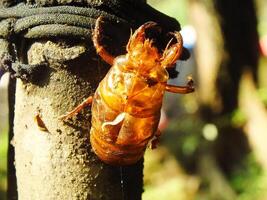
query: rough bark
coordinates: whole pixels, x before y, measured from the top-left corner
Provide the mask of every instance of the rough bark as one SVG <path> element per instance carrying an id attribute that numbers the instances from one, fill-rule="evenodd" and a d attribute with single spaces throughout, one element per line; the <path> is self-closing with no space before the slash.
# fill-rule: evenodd
<path id="1" fill-rule="evenodd" d="M 15 131 L 14 143 L 15 147 L 16 171 L 18 182 L 18 189 L 19 199 L 120 199 L 139 199 L 142 191 L 142 162 L 126 168 L 108 166 L 101 162 L 94 154 L 91 150 L 89 139 L 90 119 L 89 108 L 84 116 L 78 115 L 76 119 L 64 123 L 58 119 L 59 116 L 70 110 L 81 102 L 86 97 L 92 94 L 108 68 L 97 59 L 95 54 L 90 53 L 82 56 L 76 60 L 65 65 L 61 63 L 50 62 L 49 69 L 46 74 L 42 74 L 37 84 L 24 83 L 18 79 L 16 96 Z M 41 43 L 34 43 L 28 52 L 29 63 L 39 62 L 40 61 L 43 50 L 55 49 L 55 43 L 49 42 Z M 47 128 L 47 131 L 40 131 L 33 117 L 38 113 Z M 66 52 L 56 51 L 54 59 Z"/>
<path id="2" fill-rule="evenodd" d="M 86 30 L 63 26 L 68 32 L 57 29 L 57 23 L 62 23 L 59 18 L 52 21 L 43 21 L 38 18 L 36 22 L 38 30 L 33 27 L 26 27 L 26 29 L 16 29 L 19 37 L 11 36 L 9 30 L 15 30 L 9 27 L 13 22 L 9 24 L 7 28 L 0 37 L 7 37 L 17 45 L 19 60 L 22 64 L 15 65 L 11 69 L 31 73 L 27 67 L 34 67 L 46 62 L 45 68 L 40 73 L 36 73 L 31 77 L 26 76 L 25 80 L 18 79 L 16 89 L 15 122 L 14 130 L 15 134 L 13 141 L 15 148 L 16 171 L 19 199 L 23 200 L 66 199 L 106 199 L 110 200 L 127 199 L 141 199 L 143 188 L 143 159 L 133 165 L 125 167 L 116 167 L 105 164 L 98 159 L 92 151 L 89 140 L 90 120 L 90 111 L 89 107 L 72 119 L 65 122 L 58 119 L 59 116 L 71 110 L 94 92 L 99 82 L 108 70 L 109 66 L 101 61 L 97 56 L 90 40 L 90 29 Z M 110 12 L 126 20 L 131 20 L 131 25 L 127 27 L 127 34 L 121 25 L 114 31 L 115 25 L 109 31 L 109 38 L 115 39 L 110 44 L 108 38 L 105 44 L 115 53 L 126 51 L 122 48 L 129 34 L 129 27 L 134 28 L 146 21 L 151 20 L 159 22 L 167 31 L 179 30 L 179 25 L 176 21 L 156 12 L 150 7 L 145 4 L 137 7 L 138 2 L 113 1 L 106 1 L 92 1 L 88 2 L 100 9 Z M 13 13 L 5 9 L 0 9 L 0 18 L 14 17 L 19 18 L 34 12 L 34 9 L 25 12 L 19 8 L 14 8 Z M 40 129 L 35 119 L 36 115 L 41 118 L 46 128 Z M 39 12 L 45 12 L 50 9 L 41 7 Z M 47 1 L 40 1 L 42 5 L 46 5 Z M 60 36 L 66 39 L 60 41 Z M 27 25 L 32 21 L 25 21 Z M 135 8 L 141 8 L 141 12 Z M 71 40 L 74 36 L 79 37 Z M 68 33 L 71 37 L 66 37 Z"/>

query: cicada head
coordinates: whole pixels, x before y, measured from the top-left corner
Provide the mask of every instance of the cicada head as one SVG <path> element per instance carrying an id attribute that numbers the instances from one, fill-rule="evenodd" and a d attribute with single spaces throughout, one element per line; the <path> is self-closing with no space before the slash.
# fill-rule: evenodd
<path id="1" fill-rule="evenodd" d="M 157 34 L 161 32 L 159 26 L 154 22 L 147 22 L 136 30 L 132 36 L 131 36 L 127 46 L 127 53 L 126 58 L 129 62 L 129 67 L 135 71 L 143 76 L 148 76 L 148 78 L 154 77 L 152 78 L 158 82 L 166 82 L 169 77 L 166 69 L 174 68 L 173 67 L 177 61 L 181 57 L 183 50 L 183 42 L 181 34 L 178 32 L 171 33 L 168 35 L 172 36 L 164 51 L 155 44 L 156 42 L 159 43 L 159 41 L 151 39 L 146 37 L 146 32 L 152 30 L 156 30 Z"/>
<path id="2" fill-rule="evenodd" d="M 162 55 L 159 52 L 157 48 L 153 45 L 153 41 L 148 39 L 146 39 L 142 42 L 143 41 L 136 41 L 134 45 L 132 44 L 128 51 L 127 58 L 130 62 L 131 63 L 129 67 L 144 77 L 149 80 L 153 80 L 157 82 L 165 82 L 169 79 L 168 73 L 165 68 L 161 66 L 160 60 Z"/>
<path id="3" fill-rule="evenodd" d="M 158 30 L 159 26 L 154 22 L 148 22 L 138 28 L 131 36 L 127 45 L 127 57 L 130 62 L 135 66 L 138 72 L 146 72 L 153 68 L 154 67 L 159 63 L 161 57 L 157 47 L 154 46 L 153 41 L 152 39 L 146 38 L 146 31 L 149 30 L 154 30 L 152 29 Z"/>
<path id="4" fill-rule="evenodd" d="M 128 51 L 128 58 L 136 67 L 138 71 L 144 71 L 142 72 L 148 71 L 155 67 L 155 66 L 159 64 L 160 56 L 160 55 L 157 48 L 153 46 L 152 41 L 153 40 L 145 39 L 145 41 L 135 41 L 134 44 L 132 44 Z"/>

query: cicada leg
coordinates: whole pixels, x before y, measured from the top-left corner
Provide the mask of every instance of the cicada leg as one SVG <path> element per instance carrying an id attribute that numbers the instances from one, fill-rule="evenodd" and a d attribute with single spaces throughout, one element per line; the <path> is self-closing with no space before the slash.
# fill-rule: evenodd
<path id="1" fill-rule="evenodd" d="M 138 28 L 130 38 L 128 43 L 127 46 L 127 51 L 130 52 L 131 50 L 132 49 L 136 47 L 137 45 L 137 43 L 144 43 L 145 39 L 145 30 L 149 28 L 155 27 L 159 29 L 161 28 L 156 24 L 158 23 L 152 22 L 148 22 L 144 24 Z"/>
<path id="2" fill-rule="evenodd" d="M 71 111 L 65 114 L 60 116 L 59 118 L 60 120 L 64 120 L 69 118 L 75 115 L 81 111 L 82 109 L 88 105 L 91 105 L 93 100 L 93 98 L 94 97 L 90 96 L 86 99 L 79 105 Z"/>
<path id="3" fill-rule="evenodd" d="M 166 84 L 165 89 L 166 91 L 174 93 L 186 94 L 189 93 L 194 92 L 194 84 L 193 80 L 191 76 L 189 76 L 188 79 L 187 85 L 185 86 L 178 86 Z"/>
<path id="4" fill-rule="evenodd" d="M 111 65 L 113 65 L 113 64 L 115 57 L 108 52 L 104 47 L 104 46 L 100 44 L 101 33 L 102 31 L 101 24 L 103 21 L 103 17 L 101 16 L 97 18 L 95 26 L 93 33 L 93 43 L 99 56 L 106 62 Z"/>
<path id="5" fill-rule="evenodd" d="M 178 32 L 174 32 L 176 33 L 172 33 L 175 37 L 177 42 L 174 44 L 170 46 L 171 40 L 170 41 L 166 47 L 165 52 L 164 50 L 163 55 L 161 59 L 161 66 L 165 68 L 168 68 L 173 66 L 177 61 L 181 55 L 183 50 L 183 40 L 181 34 Z"/>

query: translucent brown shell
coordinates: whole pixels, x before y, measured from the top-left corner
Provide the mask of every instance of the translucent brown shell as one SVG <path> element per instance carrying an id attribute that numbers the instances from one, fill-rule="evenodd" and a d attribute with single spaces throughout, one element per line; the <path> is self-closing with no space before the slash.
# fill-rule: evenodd
<path id="1" fill-rule="evenodd" d="M 127 54 L 116 58 L 105 52 L 103 47 L 99 43 L 99 39 L 101 31 L 101 17 L 97 21 L 94 33 L 94 44 L 98 53 L 104 60 L 112 65 L 111 69 L 99 85 L 95 93 L 92 108 L 92 127 L 90 133 L 91 143 L 94 151 L 100 159 L 107 163 L 115 165 L 126 165 L 135 163 L 142 158 L 148 144 L 154 137 L 157 132 L 163 96 L 166 89 L 172 92 L 184 93 L 188 93 L 193 91 L 192 83 L 184 87 L 171 86 L 167 85 L 168 74 L 165 68 L 172 66 L 180 56 L 183 48 L 182 41 L 182 37 L 179 32 L 174 33 L 177 42 L 169 47 L 166 48 L 162 55 L 161 55 L 156 47 L 154 47 L 151 40 L 145 38 L 145 29 L 158 25 L 153 22 L 149 22 L 138 28 L 130 38 L 127 47 Z M 114 122 L 113 124 L 107 122 Z"/>
<path id="2" fill-rule="evenodd" d="M 93 35 L 93 42 L 97 52 L 101 58 L 112 66 L 107 74 L 100 83 L 93 97 L 87 102 L 92 102 L 92 125 L 90 133 L 90 139 L 93 150 L 100 159 L 106 163 L 114 165 L 127 165 L 135 163 L 142 158 L 149 142 L 155 140 L 159 137 L 158 124 L 159 122 L 163 96 L 165 91 L 177 93 L 189 93 L 194 91 L 191 78 L 186 86 L 178 86 L 168 85 L 167 81 L 169 77 L 166 68 L 173 66 L 182 54 L 183 47 L 182 38 L 179 32 L 172 33 L 176 41 L 173 45 L 168 45 L 162 54 L 145 35 L 145 30 L 152 27 L 159 26 L 153 22 L 148 22 L 138 28 L 130 38 L 127 47 L 127 54 L 116 57 L 111 56 L 100 43 L 100 38 L 102 33 L 101 25 L 104 19 L 100 17 L 97 20 Z M 71 112 L 61 118 L 69 117 L 83 108 L 86 101 Z"/>

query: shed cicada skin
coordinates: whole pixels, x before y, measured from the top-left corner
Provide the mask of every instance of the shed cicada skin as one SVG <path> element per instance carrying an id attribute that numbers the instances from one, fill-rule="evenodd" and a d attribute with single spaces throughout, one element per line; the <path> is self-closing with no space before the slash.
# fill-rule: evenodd
<path id="1" fill-rule="evenodd" d="M 115 58 L 107 52 L 99 42 L 101 33 L 101 24 L 102 18 L 98 18 L 94 31 L 93 38 L 93 42 L 97 52 L 101 58 L 112 66 L 108 73 L 100 83 L 93 97 L 90 97 L 72 111 L 60 118 L 67 118 L 78 112 L 88 103 L 92 103 L 92 126 L 90 132 L 90 139 L 93 150 L 100 159 L 106 163 L 114 165 L 127 165 L 135 163 L 143 157 L 146 147 L 150 141 L 155 142 L 160 134 L 158 127 L 163 97 L 165 91 L 177 93 L 189 93 L 194 91 L 192 79 L 190 77 L 186 86 L 175 86 L 166 84 L 169 77 L 168 73 L 166 69 L 173 66 L 181 55 L 183 47 L 182 41 L 182 37 L 179 32 L 172 33 L 176 43 L 167 46 L 163 54 L 154 46 L 152 40 L 146 38 L 145 33 L 146 29 L 158 26 L 153 22 L 148 22 L 138 28 L 130 38 L 127 47 L 127 54 L 119 56 Z"/>

